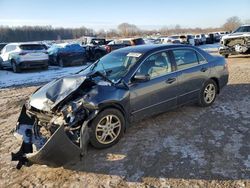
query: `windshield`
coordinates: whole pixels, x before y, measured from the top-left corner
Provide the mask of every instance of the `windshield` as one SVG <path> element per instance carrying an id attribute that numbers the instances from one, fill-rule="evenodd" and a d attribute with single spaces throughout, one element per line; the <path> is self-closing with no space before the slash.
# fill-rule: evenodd
<path id="1" fill-rule="evenodd" d="M 142 55 L 141 53 L 129 52 L 113 52 L 103 57 L 83 71 L 83 73 L 87 74 L 91 72 L 95 72 L 99 71 L 100 72 L 104 75 L 110 80 L 115 83 L 117 83 L 121 78 L 125 76 L 128 72 L 139 59 Z"/>
<path id="2" fill-rule="evenodd" d="M 234 33 L 241 32 L 250 32 L 250 26 L 242 26 L 240 27 L 234 31 Z"/>

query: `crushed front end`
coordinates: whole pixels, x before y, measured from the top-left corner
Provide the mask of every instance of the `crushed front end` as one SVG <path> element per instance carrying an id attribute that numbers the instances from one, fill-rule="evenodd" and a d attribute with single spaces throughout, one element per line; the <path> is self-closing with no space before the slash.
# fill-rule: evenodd
<path id="1" fill-rule="evenodd" d="M 246 54 L 250 53 L 250 34 L 235 35 L 231 34 L 233 35 L 230 35 L 222 37 L 221 41 L 221 45 L 219 49 L 219 53 L 222 55 L 228 55 L 233 54 L 231 55 L 242 54 Z"/>
<path id="2" fill-rule="evenodd" d="M 19 117 L 14 135 L 17 138 L 21 141 L 21 147 L 18 152 L 12 154 L 12 161 L 18 161 L 17 168 L 20 169 L 23 165 L 32 163 L 45 164 L 51 166 L 62 166 L 77 159 L 79 160 L 85 153 L 89 138 L 88 131 L 88 122 L 96 116 L 98 112 L 98 108 L 86 101 L 86 100 L 89 95 L 84 95 L 93 88 L 95 84 L 85 79 L 81 82 L 74 82 L 74 86 L 69 93 L 61 92 L 60 96 L 59 96 L 51 102 L 49 97 L 52 90 L 57 91 L 54 93 L 60 93 L 60 88 L 70 85 L 67 79 L 66 80 L 54 82 L 54 84 L 49 83 L 46 87 L 51 86 L 45 91 L 49 91 L 44 93 L 44 87 L 35 92 L 22 108 L 21 113 Z M 38 103 L 39 100 L 38 95 L 43 103 Z M 35 104 L 31 102 L 35 102 L 31 100 L 36 100 Z M 46 101 L 44 96 L 47 96 Z"/>

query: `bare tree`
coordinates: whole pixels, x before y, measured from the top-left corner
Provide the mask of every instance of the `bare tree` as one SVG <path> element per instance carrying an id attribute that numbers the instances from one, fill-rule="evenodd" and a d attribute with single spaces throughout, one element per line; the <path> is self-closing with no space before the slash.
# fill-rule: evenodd
<path id="1" fill-rule="evenodd" d="M 123 23 L 119 25 L 118 26 L 118 30 L 121 35 L 125 37 L 132 36 L 136 35 L 139 31 L 138 27 L 135 25 L 127 23 Z"/>
<path id="2" fill-rule="evenodd" d="M 234 30 L 241 25 L 241 19 L 240 21 L 239 17 L 235 16 L 228 18 L 226 22 L 223 26 L 224 30 L 228 31 L 232 31 Z"/>

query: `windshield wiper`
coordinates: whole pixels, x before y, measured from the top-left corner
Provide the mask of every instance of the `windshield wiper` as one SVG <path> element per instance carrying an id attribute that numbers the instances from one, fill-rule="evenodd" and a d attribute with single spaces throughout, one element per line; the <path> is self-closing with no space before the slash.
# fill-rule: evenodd
<path id="1" fill-rule="evenodd" d="M 110 82 L 113 86 L 114 84 L 114 82 L 110 80 L 107 76 L 99 71 L 97 71 L 91 76 L 99 76 L 104 79 L 104 80 Z"/>
<path id="2" fill-rule="evenodd" d="M 91 69 L 91 71 L 96 67 L 99 61 L 100 60 L 95 61 L 97 62 L 91 63 L 87 66 L 75 73 L 75 74 L 79 74 L 81 72 L 85 70 L 91 66 L 93 66 Z"/>
<path id="3" fill-rule="evenodd" d="M 87 66 L 75 73 L 73 74 L 78 74 L 87 69 L 88 68 L 94 64 L 91 64 Z"/>

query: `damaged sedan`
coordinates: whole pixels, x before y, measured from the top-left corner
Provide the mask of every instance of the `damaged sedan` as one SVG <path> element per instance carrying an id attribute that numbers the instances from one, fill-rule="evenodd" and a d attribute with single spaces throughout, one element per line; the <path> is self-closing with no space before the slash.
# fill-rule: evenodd
<path id="1" fill-rule="evenodd" d="M 131 122 L 140 120 L 147 117 L 164 112 L 175 107 L 191 102 L 195 102 L 204 107 L 212 105 L 220 91 L 228 83 L 228 72 L 227 65 L 223 57 L 215 57 L 198 48 L 186 45 L 142 45 L 140 46 L 123 48 L 110 53 L 97 61 L 93 64 L 73 75 L 52 81 L 39 89 L 33 93 L 23 107 L 19 117 L 14 135 L 19 138 L 21 147 L 19 151 L 12 154 L 12 160 L 18 161 L 17 169 L 23 165 L 33 163 L 44 164 L 52 166 L 62 166 L 78 158 L 84 157 L 88 144 L 100 149 L 110 147 L 118 142 Z"/>
<path id="2" fill-rule="evenodd" d="M 219 49 L 219 53 L 225 57 L 226 58 L 228 58 L 229 55 L 246 54 L 250 54 L 250 25 L 244 25 L 242 26 L 241 26 L 237 29 L 231 34 L 223 36 L 220 43 L 221 43 L 221 47 Z"/>

